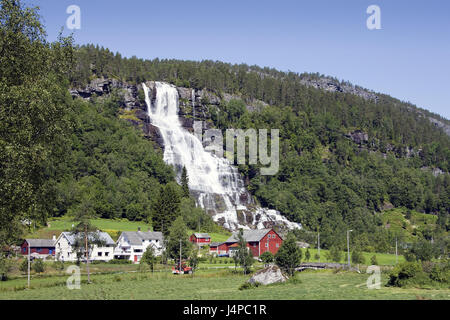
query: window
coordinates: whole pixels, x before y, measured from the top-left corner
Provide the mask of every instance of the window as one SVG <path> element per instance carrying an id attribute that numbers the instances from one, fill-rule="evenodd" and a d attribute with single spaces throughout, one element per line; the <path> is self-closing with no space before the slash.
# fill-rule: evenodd
<path id="1" fill-rule="evenodd" d="M 278 244 L 277 242 L 276 247 L 279 248 L 279 243 Z"/>
<path id="2" fill-rule="evenodd" d="M 105 252 L 105 256 L 109 256 L 109 252 Z"/>
<path id="3" fill-rule="evenodd" d="M 102 257 L 100 256 L 102 256 L 102 252 L 98 252 L 98 256 Z"/>
<path id="4" fill-rule="evenodd" d="M 269 246 L 268 242 L 267 244 L 266 242 L 265 247 L 268 248 Z"/>

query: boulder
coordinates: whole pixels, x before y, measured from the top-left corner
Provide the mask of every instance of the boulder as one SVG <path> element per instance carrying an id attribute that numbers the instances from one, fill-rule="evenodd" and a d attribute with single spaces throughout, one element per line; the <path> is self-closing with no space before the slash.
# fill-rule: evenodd
<path id="1" fill-rule="evenodd" d="M 263 284 L 261 285 L 266 285 L 274 283 L 285 282 L 288 278 L 282 274 L 281 269 L 277 266 L 274 265 L 267 267 L 264 269 L 257 272 L 249 279 L 249 283 L 253 284 L 258 283 Z"/>

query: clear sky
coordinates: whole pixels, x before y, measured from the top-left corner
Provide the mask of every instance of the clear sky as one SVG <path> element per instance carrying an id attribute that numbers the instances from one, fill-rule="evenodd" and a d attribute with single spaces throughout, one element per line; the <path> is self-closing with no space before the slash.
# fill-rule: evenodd
<path id="1" fill-rule="evenodd" d="M 107 0 L 29 0 L 26 2 L 40 6 L 50 40 L 54 40 L 69 16 L 65 11 L 70 4 L 78 5 L 81 10 L 81 29 L 75 31 L 76 42 L 80 44 L 89 43 L 98 44 L 127 56 L 136 56 L 140 58 L 171 58 L 195 60 L 212 59 L 226 62 L 273 67 L 282 71 L 307 72 L 318 72 L 408 101 L 450 119 L 450 0 L 413 1 L 409 0 L 310 0 L 306 1 L 264 0 L 194 0 L 172 1 L 134 0 L 125 1 Z M 369 30 L 366 26 L 367 6 L 377 4 L 381 10 L 381 30 Z"/>

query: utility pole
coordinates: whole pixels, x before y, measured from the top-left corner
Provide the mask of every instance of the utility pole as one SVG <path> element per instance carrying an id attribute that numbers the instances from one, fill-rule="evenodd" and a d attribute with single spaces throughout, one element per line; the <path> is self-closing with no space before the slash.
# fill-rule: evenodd
<path id="1" fill-rule="evenodd" d="M 396 256 L 396 266 L 398 263 L 398 240 L 396 236 L 395 254 Z"/>
<path id="2" fill-rule="evenodd" d="M 30 275 L 31 263 L 30 259 L 31 261 L 30 245 L 30 243 L 28 243 L 28 290 L 30 287 Z"/>
<path id="3" fill-rule="evenodd" d="M 181 271 L 181 265 L 182 251 L 182 241 L 180 238 L 180 253 L 179 268 L 180 273 Z"/>
<path id="4" fill-rule="evenodd" d="M 350 257 L 349 242 L 349 233 L 353 231 L 354 230 L 347 230 L 347 249 L 348 253 L 347 251 L 348 259 L 348 268 L 350 269 L 351 266 L 350 261 Z"/>
<path id="5" fill-rule="evenodd" d="M 318 250 L 319 262 L 320 264 L 320 231 L 318 234 Z"/>

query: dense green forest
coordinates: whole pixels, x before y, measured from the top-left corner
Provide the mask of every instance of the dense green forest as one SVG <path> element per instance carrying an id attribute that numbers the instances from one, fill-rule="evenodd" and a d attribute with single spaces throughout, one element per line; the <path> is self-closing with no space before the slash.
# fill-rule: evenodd
<path id="1" fill-rule="evenodd" d="M 417 239 L 434 239 L 445 236 L 449 228 L 450 192 L 449 161 L 450 157 L 450 139 L 443 131 L 436 128 L 420 113 L 435 117 L 439 117 L 385 95 L 379 95 L 377 101 L 367 100 L 352 94 L 326 92 L 300 84 L 300 80 L 306 77 L 320 77 L 314 74 L 285 73 L 271 69 L 209 61 L 145 60 L 134 58 L 124 58 L 98 46 L 88 45 L 77 49 L 78 64 L 77 72 L 72 79 L 73 85 L 82 87 L 94 78 L 101 77 L 114 78 L 131 83 L 153 80 L 167 81 L 182 86 L 201 89 L 206 88 L 221 96 L 225 93 L 239 95 L 241 99 L 224 102 L 219 106 L 209 106 L 209 115 L 217 128 L 280 128 L 281 141 L 280 172 L 274 176 L 260 176 L 258 166 L 240 166 L 240 170 L 248 182 L 249 189 L 263 206 L 277 209 L 291 219 L 302 223 L 306 230 L 323 233 L 322 242 L 326 248 L 335 245 L 341 246 L 345 240 L 345 229 L 350 228 L 356 230 L 353 241 L 364 247 L 374 247 L 381 252 L 391 249 L 395 237 L 403 237 L 397 232 L 389 231 L 384 227 L 381 216 L 383 209 L 390 206 L 432 214 L 438 217 L 436 224 L 425 232 L 418 234 Z M 361 143 L 354 143 L 347 134 L 356 131 L 367 133 L 368 141 Z M 257 99 L 269 104 L 251 112 L 247 110 L 245 103 Z M 423 168 L 439 168 L 447 173 L 435 177 Z"/>

